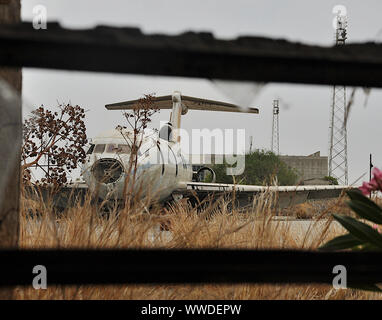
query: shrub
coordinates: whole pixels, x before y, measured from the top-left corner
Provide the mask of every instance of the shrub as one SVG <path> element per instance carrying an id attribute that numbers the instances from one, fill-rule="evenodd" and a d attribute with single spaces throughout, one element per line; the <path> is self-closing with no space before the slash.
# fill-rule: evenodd
<path id="1" fill-rule="evenodd" d="M 214 165 L 212 167 L 216 174 L 216 182 L 223 183 L 232 183 L 256 185 L 271 184 L 273 179 L 276 177 L 279 185 L 293 185 L 296 183 L 298 176 L 294 170 L 290 168 L 276 155 L 273 152 L 261 150 L 257 150 L 253 152 L 245 155 L 245 169 L 243 174 L 236 176 L 231 176 L 226 174 L 226 170 L 229 166 L 227 163 Z"/>

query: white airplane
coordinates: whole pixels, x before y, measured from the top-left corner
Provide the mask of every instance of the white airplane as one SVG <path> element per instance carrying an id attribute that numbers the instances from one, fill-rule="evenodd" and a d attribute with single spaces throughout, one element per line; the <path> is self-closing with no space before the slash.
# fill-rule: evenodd
<path id="1" fill-rule="evenodd" d="M 281 193 L 288 194 L 288 199 L 297 198 L 296 202 L 301 202 L 309 198 L 320 198 L 320 193 L 325 198 L 338 196 L 346 186 L 297 186 L 271 187 L 197 182 L 195 179 L 196 175 L 181 148 L 179 130 L 181 126 L 181 116 L 186 114 L 189 109 L 196 110 L 236 112 L 259 114 L 258 108 L 249 108 L 245 110 L 235 105 L 227 103 L 185 96 L 176 91 L 171 95 L 154 98 L 155 107 L 159 109 L 172 109 L 169 123 L 158 132 L 146 131 L 139 139 L 140 146 L 138 151 L 136 179 L 133 192 L 138 193 L 140 197 L 149 196 L 155 201 L 164 201 L 172 198 L 176 200 L 193 192 L 203 195 L 213 192 L 222 193 L 236 191 L 245 197 L 270 189 Z M 114 198 L 118 200 L 122 200 L 126 191 L 126 185 L 133 132 L 121 127 L 93 139 L 87 155 L 87 160 L 83 168 L 83 177 L 90 191 L 96 192 L 101 199 Z M 133 100 L 105 105 L 108 110 L 126 110 L 135 108 L 139 100 Z M 295 196 L 299 194 L 300 198 Z"/>

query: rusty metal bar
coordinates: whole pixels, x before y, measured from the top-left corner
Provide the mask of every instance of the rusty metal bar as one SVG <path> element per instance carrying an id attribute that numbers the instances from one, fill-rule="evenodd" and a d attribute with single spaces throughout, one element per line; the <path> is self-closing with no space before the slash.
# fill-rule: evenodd
<path id="1" fill-rule="evenodd" d="M 142 34 L 140 29 L 107 27 L 98 27 L 88 30 L 73 30 L 65 29 L 54 23 L 48 23 L 48 30 L 34 30 L 31 23 L 26 22 L 12 26 L 0 26 L 0 65 L 6 66 L 46 68 L 74 70 L 189 77 L 212 78 L 234 80 L 277 82 L 374 87 L 382 87 L 382 45 L 373 43 L 351 44 L 335 47 L 323 47 L 257 37 L 240 37 L 234 40 L 221 40 L 214 38 L 212 34 L 190 32 L 175 36 Z"/>
<path id="2" fill-rule="evenodd" d="M 20 159 L 22 122 L 21 101 L 22 77 L 21 68 L 14 68 L 0 67 L 0 143 L 1 147 L 0 158 L 0 197 L 0 248 L 14 248 L 18 247 L 19 231 L 20 173 Z M 0 30 L 8 24 L 20 23 L 20 0 L 4 0 L 0 2 Z M 13 296 L 13 289 L 2 289 L 0 292 L 0 299 L 11 299 Z"/>

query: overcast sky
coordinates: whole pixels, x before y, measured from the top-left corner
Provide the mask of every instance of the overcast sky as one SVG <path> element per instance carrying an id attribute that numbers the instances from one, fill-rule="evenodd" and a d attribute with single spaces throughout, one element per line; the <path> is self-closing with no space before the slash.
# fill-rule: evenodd
<path id="1" fill-rule="evenodd" d="M 209 31 L 219 38 L 228 39 L 243 35 L 264 36 L 321 45 L 331 45 L 334 39 L 333 18 L 332 8 L 339 4 L 346 6 L 349 21 L 348 42 L 374 41 L 382 27 L 380 16 L 382 9 L 382 1 L 332 1 L 328 0 L 314 1 L 245 1 L 197 0 L 187 1 L 175 0 L 171 1 L 145 0 L 126 1 L 70 0 L 23 0 L 22 5 L 22 19 L 31 21 L 33 17 L 33 7 L 38 4 L 46 5 L 49 21 L 59 21 L 64 27 L 77 28 L 88 28 L 100 24 L 106 25 L 139 27 L 146 33 L 178 34 L 187 31 Z M 181 94 L 236 103 L 250 100 L 255 95 L 251 89 L 239 90 L 236 85 L 232 86 L 232 92 L 223 91 L 208 80 L 171 77 L 161 77 L 99 73 L 57 71 L 23 68 L 23 87 L 24 113 L 41 104 L 54 108 L 58 102 L 77 104 L 88 110 L 86 122 L 89 137 L 124 123 L 120 111 L 106 111 L 104 104 L 142 97 L 146 93 L 154 93 L 158 96 L 170 94 L 177 89 Z M 190 111 L 183 119 L 183 127 L 189 131 L 193 128 L 224 128 L 245 129 L 247 147 L 250 135 L 254 137 L 253 148 L 269 149 L 271 141 L 272 109 L 272 99 L 280 98 L 280 154 L 307 155 L 320 150 L 322 155 L 328 155 L 329 117 L 332 87 L 322 86 L 278 84 L 266 84 L 251 103 L 260 109 L 260 115 L 233 114 Z M 361 89 L 357 93 L 348 124 L 348 145 L 349 183 L 368 171 L 369 152 L 373 154 L 375 166 L 382 167 L 382 124 L 382 90 L 373 89 L 364 108 L 365 96 Z M 169 120 L 169 111 L 163 111 L 154 118 L 154 126 L 158 125 L 160 120 Z M 256 86 L 246 85 L 246 89 Z"/>

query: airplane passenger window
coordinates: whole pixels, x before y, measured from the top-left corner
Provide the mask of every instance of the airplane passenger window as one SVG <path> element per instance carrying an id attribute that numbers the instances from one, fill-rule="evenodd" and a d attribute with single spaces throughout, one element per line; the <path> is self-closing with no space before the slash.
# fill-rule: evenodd
<path id="1" fill-rule="evenodd" d="M 107 145 L 103 144 L 98 144 L 95 146 L 94 153 L 103 153 L 105 149 L 105 146 Z"/>

